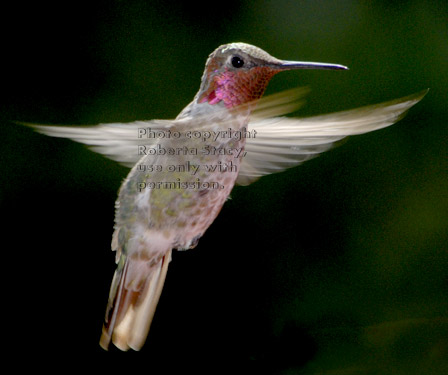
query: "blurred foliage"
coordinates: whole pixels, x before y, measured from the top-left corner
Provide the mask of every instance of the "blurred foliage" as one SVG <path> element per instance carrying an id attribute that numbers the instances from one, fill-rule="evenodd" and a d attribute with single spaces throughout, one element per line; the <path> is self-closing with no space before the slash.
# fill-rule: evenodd
<path id="1" fill-rule="evenodd" d="M 57 351 L 62 340 L 66 351 L 100 353 L 97 343 L 114 263 L 109 248 L 116 191 L 128 171 L 70 141 L 46 138 L 9 121 L 15 120 L 39 123 L 87 124 L 173 117 L 195 96 L 206 58 L 218 45 L 236 40 L 256 44 L 279 58 L 338 63 L 351 67 L 347 72 L 307 71 L 285 73 L 274 78 L 267 93 L 304 85 L 312 87 L 306 105 L 296 116 L 341 110 L 403 96 L 430 87 L 430 92 L 397 126 L 355 138 L 301 167 L 262 179 L 249 187 L 237 187 L 214 223 L 194 251 L 175 254 L 149 339 L 139 360 L 166 368 L 195 368 L 210 359 L 219 367 L 245 361 L 248 369 L 261 373 L 302 374 L 445 374 L 448 369 L 448 152 L 447 102 L 448 72 L 448 4 L 444 1 L 228 1 L 205 7 L 202 3 L 116 0 L 103 2 L 14 5 L 6 13 L 4 53 L 6 62 L 1 106 L 0 201 L 5 237 L 11 242 L 5 250 L 4 264 L 21 264 L 21 282 L 40 285 L 24 300 L 18 286 L 7 292 L 16 307 L 10 318 L 16 320 L 10 341 L 39 351 L 42 339 L 50 350 Z M 26 343 L 30 306 L 39 325 L 32 330 L 38 345 Z M 1 275 L 8 282 L 10 273 Z"/>

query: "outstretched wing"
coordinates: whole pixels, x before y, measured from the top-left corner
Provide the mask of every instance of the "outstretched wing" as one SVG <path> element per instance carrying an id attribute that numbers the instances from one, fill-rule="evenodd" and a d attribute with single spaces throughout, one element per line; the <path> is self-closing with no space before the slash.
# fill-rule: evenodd
<path id="1" fill-rule="evenodd" d="M 307 118 L 294 118 L 282 117 L 255 119 L 249 123 L 249 130 L 256 130 L 256 136 L 252 138 L 247 138 L 245 151 L 247 152 L 241 163 L 237 183 L 241 185 L 248 185 L 264 175 L 279 172 L 302 163 L 329 149 L 338 141 L 348 136 L 360 134 L 380 129 L 393 124 L 402 118 L 408 109 L 417 103 L 424 97 L 428 90 L 399 99 L 352 110 Z"/>
<path id="2" fill-rule="evenodd" d="M 264 175 L 279 172 L 302 163 L 329 149 L 338 141 L 350 135 L 361 134 L 391 125 L 401 119 L 409 108 L 421 100 L 428 90 L 399 99 L 379 104 L 331 114 L 307 118 L 298 118 L 278 117 L 299 108 L 307 89 L 300 88 L 261 98 L 249 124 L 249 130 L 256 130 L 256 137 L 246 139 L 246 155 L 242 160 L 237 181 L 238 185 L 248 185 Z M 201 123 L 200 131 L 207 127 L 207 122 L 202 119 L 195 121 L 188 117 L 176 120 L 156 120 L 127 123 L 102 124 L 95 126 L 57 126 L 26 124 L 41 133 L 55 137 L 68 138 L 87 145 L 93 150 L 130 168 L 142 157 L 138 150 L 138 146 L 150 146 L 157 142 L 158 136 L 149 139 L 146 135 L 149 130 L 154 132 L 165 131 L 178 125 L 186 125 L 191 129 Z M 226 128 L 225 120 L 221 126 Z"/>
<path id="3" fill-rule="evenodd" d="M 208 122 L 214 122 L 218 119 L 227 117 L 220 115 L 219 111 L 215 111 L 211 119 L 208 114 L 194 118 L 186 116 L 173 120 L 162 120 L 140 121 L 124 123 L 101 124 L 93 126 L 70 126 L 46 125 L 18 122 L 23 125 L 29 126 L 38 132 L 52 137 L 67 138 L 84 144 L 94 151 L 103 155 L 131 169 L 143 155 L 137 151 L 139 146 L 152 147 L 162 137 L 159 133 L 170 129 L 208 131 Z M 309 90 L 305 88 L 296 88 L 265 97 L 258 101 L 256 112 L 261 117 L 268 117 L 284 115 L 297 109 L 303 102 L 302 98 Z M 227 120 L 222 120 L 222 129 L 227 129 Z M 150 132 L 155 133 L 152 137 L 147 137 Z"/>
<path id="4" fill-rule="evenodd" d="M 123 165 L 131 168 L 142 156 L 138 151 L 138 146 L 143 145 L 147 146 L 155 143 L 158 139 L 157 132 L 162 132 L 168 129 L 172 125 L 172 121 L 166 120 L 155 120 L 151 121 L 140 121 L 129 123 L 124 123 L 102 124 L 94 126 L 63 126 L 41 125 L 22 123 L 33 128 L 38 132 L 50 136 L 64 138 L 68 138 L 87 145 L 94 151 L 103 155 Z M 147 138 L 150 131 L 154 133 L 154 137 Z"/>

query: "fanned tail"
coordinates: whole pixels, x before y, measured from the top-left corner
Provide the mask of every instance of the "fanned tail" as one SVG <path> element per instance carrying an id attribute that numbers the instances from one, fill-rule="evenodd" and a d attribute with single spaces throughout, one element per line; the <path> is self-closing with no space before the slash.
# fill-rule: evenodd
<path id="1" fill-rule="evenodd" d="M 140 350 L 144 344 L 160 297 L 165 280 L 172 250 L 170 249 L 166 253 L 156 264 L 151 267 L 151 271 L 146 278 L 139 279 L 138 274 L 141 269 L 138 264 L 139 260 L 135 260 L 125 256 L 119 263 L 113 279 L 102 334 L 100 340 L 100 345 L 103 349 L 108 350 L 111 340 L 115 346 L 122 350 Z"/>

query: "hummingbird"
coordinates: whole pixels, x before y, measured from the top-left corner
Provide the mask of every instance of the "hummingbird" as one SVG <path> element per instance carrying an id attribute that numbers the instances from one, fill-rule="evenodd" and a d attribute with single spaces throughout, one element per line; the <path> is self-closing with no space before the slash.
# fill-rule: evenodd
<path id="1" fill-rule="evenodd" d="M 426 91 L 388 102 L 342 112 L 306 118 L 284 117 L 298 107 L 305 90 L 297 89 L 261 98 L 271 78 L 279 72 L 301 69 L 348 70 L 346 66 L 336 64 L 280 60 L 257 47 L 243 43 L 230 43 L 218 47 L 207 59 L 199 90 L 191 103 L 186 106 L 175 119 L 106 124 L 84 127 L 32 125 L 38 132 L 51 136 L 68 138 L 83 143 L 109 158 L 132 168 L 119 189 L 111 247 L 115 252 L 116 270 L 112 280 L 100 344 L 106 351 L 111 342 L 121 350 L 140 350 L 145 343 L 166 277 L 173 249 L 182 250 L 194 248 L 207 229 L 216 218 L 235 184 L 248 185 L 264 175 L 279 172 L 308 160 L 327 150 L 347 136 L 365 133 L 388 126 L 401 119 L 407 110 L 422 99 Z"/>

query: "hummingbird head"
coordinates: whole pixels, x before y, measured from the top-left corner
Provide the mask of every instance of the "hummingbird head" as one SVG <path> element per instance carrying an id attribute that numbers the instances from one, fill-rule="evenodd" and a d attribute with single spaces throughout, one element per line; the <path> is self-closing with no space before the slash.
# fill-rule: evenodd
<path id="1" fill-rule="evenodd" d="M 212 105 L 222 102 L 228 109 L 257 100 L 262 96 L 271 78 L 276 74 L 282 71 L 297 69 L 348 69 L 344 66 L 333 64 L 279 60 L 261 49 L 252 45 L 241 43 L 232 43 L 218 47 L 209 57 L 206 64 L 199 93 L 197 97 L 198 103 L 208 103 Z"/>

